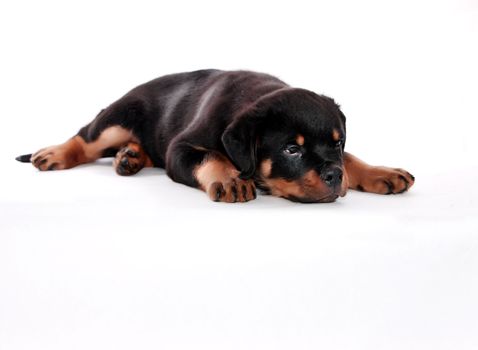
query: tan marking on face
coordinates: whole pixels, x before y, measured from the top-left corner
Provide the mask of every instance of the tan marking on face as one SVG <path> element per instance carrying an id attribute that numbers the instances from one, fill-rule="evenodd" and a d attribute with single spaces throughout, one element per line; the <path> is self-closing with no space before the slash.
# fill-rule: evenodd
<path id="1" fill-rule="evenodd" d="M 340 139 L 340 133 L 337 129 L 333 129 L 332 136 L 333 140 L 335 141 L 339 141 Z"/>
<path id="2" fill-rule="evenodd" d="M 325 184 L 317 172 L 313 170 L 309 170 L 309 171 L 305 173 L 302 179 L 303 186 L 310 197 L 319 199 L 332 193 L 331 189 Z"/>
<path id="3" fill-rule="evenodd" d="M 316 171 L 310 170 L 304 175 L 303 179 L 304 185 L 306 188 L 306 192 L 312 193 L 314 198 L 320 198 L 327 195 L 333 193 L 331 189 L 325 184 Z M 336 194 L 342 197 L 346 194 L 348 187 L 348 178 L 344 172 L 340 189 L 340 192 Z"/>
<path id="4" fill-rule="evenodd" d="M 303 146 L 305 141 L 304 136 L 300 134 L 298 134 L 296 138 L 296 141 L 298 145 Z"/>
<path id="5" fill-rule="evenodd" d="M 330 196 L 334 195 L 332 189 L 325 184 L 318 173 L 314 170 L 307 171 L 303 177 L 297 180 L 286 180 L 282 178 L 267 179 L 266 177 L 263 181 L 270 190 L 271 194 L 277 196 L 286 198 L 292 196 L 299 198 L 310 200 L 318 200 L 326 199 L 330 200 Z M 344 190 L 342 186 L 339 195 L 341 196 L 345 195 L 346 189 Z"/>
<path id="6" fill-rule="evenodd" d="M 271 159 L 267 159 L 263 161 L 262 160 L 260 167 L 261 175 L 266 178 L 267 178 L 271 175 L 272 165 L 272 161 Z"/>
<path id="7" fill-rule="evenodd" d="M 291 181 L 280 178 L 274 179 L 267 179 L 264 181 L 267 186 L 270 190 L 272 195 L 282 197 L 294 196 L 299 198 L 304 196 L 305 194 L 301 185 L 299 181 Z"/>
<path id="8" fill-rule="evenodd" d="M 307 171 L 302 178 L 302 182 L 307 186 L 314 188 L 322 186 L 326 186 L 325 185 L 316 171 L 312 170 Z"/>
<path id="9" fill-rule="evenodd" d="M 240 173 L 229 160 L 225 157 L 219 154 L 208 154 L 201 163 L 196 167 L 194 171 L 194 175 L 199 184 L 201 189 L 205 191 L 209 188 L 209 186 L 216 182 L 224 183 L 230 181 L 231 178 L 237 178 Z"/>

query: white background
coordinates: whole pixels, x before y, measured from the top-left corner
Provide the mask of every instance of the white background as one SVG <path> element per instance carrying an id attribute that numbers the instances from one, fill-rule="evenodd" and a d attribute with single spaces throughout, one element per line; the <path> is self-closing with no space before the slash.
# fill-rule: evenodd
<path id="1" fill-rule="evenodd" d="M 434 1 L 303 1 L 170 2 L 78 1 L 4 1 L 0 6 L 1 181 L 0 190 L 0 349 L 261 349 L 478 349 L 478 228 L 477 179 L 478 5 L 474 0 Z M 348 119 L 347 150 L 372 163 L 406 168 L 416 176 L 416 186 L 405 195 L 382 196 L 351 192 L 334 204 L 304 205 L 264 196 L 246 204 L 230 205 L 210 202 L 203 192 L 170 182 L 162 169 L 148 169 L 129 179 L 115 175 L 108 160 L 66 171 L 40 173 L 29 165 L 15 162 L 14 156 L 66 140 L 103 108 L 136 85 L 161 75 L 203 68 L 248 69 L 273 73 L 292 85 L 331 95 L 340 103 Z"/>

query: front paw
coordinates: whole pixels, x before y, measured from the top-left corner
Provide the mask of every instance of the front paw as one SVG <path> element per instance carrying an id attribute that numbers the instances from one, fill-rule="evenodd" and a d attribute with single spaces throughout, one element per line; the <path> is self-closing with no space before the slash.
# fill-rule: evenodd
<path id="1" fill-rule="evenodd" d="M 246 202 L 252 200 L 256 198 L 256 189 L 253 180 L 244 180 L 237 178 L 222 182 L 214 182 L 210 184 L 206 191 L 208 195 L 213 201 L 220 202 L 226 202 L 230 203 L 239 202 Z"/>
<path id="2" fill-rule="evenodd" d="M 414 184 L 415 180 L 414 176 L 402 169 L 397 168 L 379 167 L 371 167 L 371 168 L 366 177 L 362 178 L 361 182 L 356 186 L 355 190 L 380 194 L 397 194 L 405 192 Z"/>

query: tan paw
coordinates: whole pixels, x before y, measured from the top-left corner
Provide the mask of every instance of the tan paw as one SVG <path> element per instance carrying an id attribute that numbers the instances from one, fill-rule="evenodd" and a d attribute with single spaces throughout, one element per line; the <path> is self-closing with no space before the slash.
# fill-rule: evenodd
<path id="1" fill-rule="evenodd" d="M 79 164 L 85 163 L 87 159 L 83 148 L 84 142 L 78 135 L 61 144 L 44 148 L 38 151 L 31 156 L 31 163 L 37 168 L 42 171 L 49 170 L 58 170 L 71 168 Z"/>
<path id="2" fill-rule="evenodd" d="M 255 185 L 253 180 L 244 180 L 237 178 L 228 181 L 222 182 L 214 182 L 208 187 L 206 191 L 208 195 L 213 201 L 222 202 L 234 203 L 235 202 L 246 202 L 252 200 L 256 198 L 256 190 Z"/>
<path id="3" fill-rule="evenodd" d="M 66 169 L 71 162 L 68 158 L 68 153 L 63 147 L 59 146 L 52 146 L 40 150 L 33 154 L 31 158 L 31 163 L 37 168 L 41 171 L 50 170 L 55 170 Z"/>
<path id="4" fill-rule="evenodd" d="M 414 183 L 415 179 L 413 175 L 403 169 L 383 167 L 371 167 L 355 188 L 356 190 L 380 194 L 396 194 L 406 192 Z"/>

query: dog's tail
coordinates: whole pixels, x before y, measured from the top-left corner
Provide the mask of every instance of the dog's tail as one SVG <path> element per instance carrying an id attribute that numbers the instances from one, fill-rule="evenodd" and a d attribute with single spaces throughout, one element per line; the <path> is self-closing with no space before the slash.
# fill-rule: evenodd
<path id="1" fill-rule="evenodd" d="M 31 158 L 32 154 L 24 154 L 26 155 L 21 155 L 15 158 L 16 160 L 20 162 L 27 163 L 31 162 Z"/>

